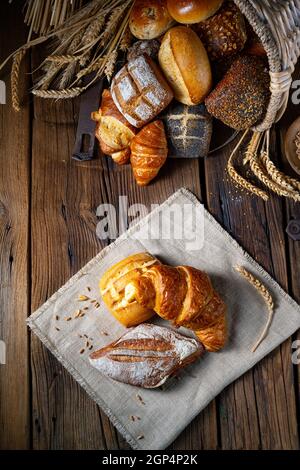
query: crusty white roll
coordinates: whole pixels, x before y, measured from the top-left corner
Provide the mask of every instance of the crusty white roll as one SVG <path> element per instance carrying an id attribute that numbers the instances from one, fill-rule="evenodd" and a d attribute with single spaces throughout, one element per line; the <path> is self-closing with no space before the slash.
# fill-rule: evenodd
<path id="1" fill-rule="evenodd" d="M 164 74 L 172 88 L 176 99 L 180 102 L 187 105 L 196 105 L 203 101 L 210 91 L 212 84 L 212 77 L 211 68 L 207 53 L 201 41 L 195 32 L 188 27 L 178 26 L 169 30 L 165 35 L 162 42 L 159 53 L 159 62 Z"/>
<path id="2" fill-rule="evenodd" d="M 178 23 L 187 24 L 193 24 L 205 20 L 216 13 L 222 4 L 224 0 L 167 0 L 167 4 L 168 10 L 170 14 Z"/>
<path id="3" fill-rule="evenodd" d="M 136 0 L 132 9 L 129 20 L 130 31 L 136 38 L 146 40 L 157 38 L 166 32 L 171 27 L 174 22 L 167 9 L 166 0 L 152 0 L 148 1 L 140 0 Z"/>

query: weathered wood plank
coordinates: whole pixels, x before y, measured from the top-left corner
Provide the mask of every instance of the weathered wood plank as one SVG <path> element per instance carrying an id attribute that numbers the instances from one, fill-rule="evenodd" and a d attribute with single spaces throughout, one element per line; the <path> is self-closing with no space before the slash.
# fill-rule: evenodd
<path id="1" fill-rule="evenodd" d="M 97 171 L 85 168 L 69 161 L 74 139 L 74 102 L 55 103 L 35 99 L 34 104 L 33 137 L 32 142 L 32 189 L 31 193 L 32 203 L 31 217 L 32 225 L 32 312 L 37 308 L 101 249 L 101 245 L 97 239 L 94 230 L 95 218 L 90 210 L 95 205 L 94 194 L 98 188 L 100 179 Z M 106 444 L 98 408 L 74 380 L 33 335 L 31 340 L 33 433 L 33 448 L 38 449 L 60 448 L 67 449 L 97 449 L 106 448 Z M 116 439 L 112 446 L 117 447 Z"/>
<path id="2" fill-rule="evenodd" d="M 221 444 L 223 449 L 255 449 L 259 448 L 292 449 L 298 447 L 298 439 L 292 367 L 288 355 L 290 348 L 289 340 L 249 372 L 225 390 L 219 397 L 220 408 Z M 273 195 L 266 205 L 261 201 L 234 187 L 228 178 L 225 172 L 226 163 L 233 145 L 224 150 L 206 160 L 206 183 L 208 207 L 211 212 L 245 249 L 286 289 L 288 285 L 285 251 L 284 224 L 282 207 L 283 201 Z"/>
<path id="3" fill-rule="evenodd" d="M 30 110 L 27 103 L 20 113 L 15 113 L 12 109 L 10 97 L 9 70 L 7 67 L 0 75 L 0 79 L 4 80 L 7 86 L 7 105 L 0 105 L 0 339 L 6 343 L 6 365 L 0 365 L 0 449 L 25 449 L 29 447 L 30 433 L 30 399 L 28 359 L 29 355 L 27 330 L 25 321 L 28 314 L 30 285 L 28 265 L 29 241 L 28 237 L 29 225 L 29 173 L 30 151 Z M 22 21 L 20 2 L 14 2 L 12 6 L 5 2 L 0 3 L 0 27 L 2 38 L 0 45 L 0 61 L 25 41 L 25 30 Z M 21 97 L 29 86 L 28 71 L 29 62 L 26 58 L 21 68 L 20 74 L 22 78 Z"/>

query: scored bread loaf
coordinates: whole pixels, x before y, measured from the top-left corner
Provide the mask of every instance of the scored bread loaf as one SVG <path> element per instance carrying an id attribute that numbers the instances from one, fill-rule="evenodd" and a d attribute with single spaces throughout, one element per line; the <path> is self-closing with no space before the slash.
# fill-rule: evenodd
<path id="1" fill-rule="evenodd" d="M 131 32 L 136 38 L 145 40 L 157 38 L 166 32 L 174 22 L 167 9 L 166 0 L 135 0 L 133 8 L 132 8 L 129 20 L 129 27 Z"/>
<path id="2" fill-rule="evenodd" d="M 158 67 L 150 57 L 144 54 L 139 56 L 134 59 L 129 61 L 117 74 L 112 81 L 111 92 L 114 101 L 117 107 L 130 124 L 138 128 L 142 127 L 158 115 L 171 101 L 173 97 L 173 92 Z"/>
<path id="3" fill-rule="evenodd" d="M 195 339 L 186 336 L 167 328 L 151 324 L 142 324 L 128 331 L 120 338 L 109 345 L 99 350 L 92 353 L 89 358 L 91 364 L 105 376 L 123 383 L 145 388 L 155 388 L 163 385 L 169 377 L 184 367 L 193 362 L 204 353 L 204 349 L 200 342 Z"/>
<path id="4" fill-rule="evenodd" d="M 245 55 L 237 58 L 233 63 L 228 71 L 216 87 L 205 100 L 206 105 L 209 113 L 230 127 L 239 130 L 247 129 L 263 119 L 269 102 L 270 92 L 269 88 L 270 80 L 266 61 L 261 57 Z"/>
<path id="5" fill-rule="evenodd" d="M 102 98 L 99 111 L 92 113 L 92 119 L 97 122 L 95 135 L 99 142 L 100 148 L 103 153 L 107 155 L 111 155 L 114 161 L 119 164 L 123 164 L 128 162 L 130 157 L 130 142 L 138 130 L 132 126 L 118 110 L 113 101 L 109 90 L 105 89 L 102 94 Z"/>
<path id="6" fill-rule="evenodd" d="M 196 31 L 203 43 L 207 51 L 210 60 L 216 60 L 236 54 L 244 48 L 247 38 L 246 24 L 242 13 L 233 1 L 225 1 L 219 11 L 213 16 L 204 21 L 193 25 L 193 29 Z"/>
<path id="7" fill-rule="evenodd" d="M 146 185 L 157 176 L 158 172 L 165 162 L 168 154 L 168 148 L 163 122 L 157 120 L 144 127 L 134 138 L 131 143 L 131 155 L 130 159 L 134 176 L 138 185 L 142 186 Z"/>
<path id="8" fill-rule="evenodd" d="M 192 29 L 182 26 L 178 26 L 171 29 L 165 34 L 159 52 L 159 63 L 166 77 L 174 92 L 175 97 L 179 102 L 189 105 L 195 105 L 201 103 L 210 91 L 212 84 L 212 76 L 210 64 L 206 51 L 201 41 L 197 35 Z"/>
<path id="9" fill-rule="evenodd" d="M 174 100 L 163 113 L 160 117 L 165 126 L 169 150 L 169 158 L 195 158 L 207 156 L 209 150 L 212 133 L 212 118 L 206 109 L 205 105 L 201 104 L 193 106 L 189 106 L 179 103 Z"/>

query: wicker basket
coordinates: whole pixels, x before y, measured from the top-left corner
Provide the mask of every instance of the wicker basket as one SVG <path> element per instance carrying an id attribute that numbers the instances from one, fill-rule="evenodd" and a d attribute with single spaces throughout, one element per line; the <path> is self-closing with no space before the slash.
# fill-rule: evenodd
<path id="1" fill-rule="evenodd" d="M 270 72 L 270 83 L 271 97 L 266 115 L 264 121 L 255 126 L 253 130 L 261 132 L 268 129 L 281 118 L 285 111 L 287 106 L 292 79 L 292 75 L 296 63 L 300 55 L 300 0 L 233 0 L 246 17 L 256 33 L 260 38 L 268 56 Z"/>
<path id="2" fill-rule="evenodd" d="M 269 64 L 271 98 L 263 121 L 256 124 L 252 129 L 253 133 L 244 156 L 243 164 L 248 165 L 251 172 L 265 187 L 278 195 L 293 199 L 295 201 L 300 202 L 300 181 L 281 172 L 270 158 L 270 129 L 274 123 L 278 122 L 284 113 L 287 107 L 294 69 L 300 54 L 300 0 L 233 0 L 245 16 L 260 39 L 266 51 Z M 268 193 L 245 178 L 237 171 L 234 165 L 234 159 L 250 130 L 247 129 L 231 154 L 227 164 L 227 171 L 236 184 L 266 201 L 270 198 Z"/>

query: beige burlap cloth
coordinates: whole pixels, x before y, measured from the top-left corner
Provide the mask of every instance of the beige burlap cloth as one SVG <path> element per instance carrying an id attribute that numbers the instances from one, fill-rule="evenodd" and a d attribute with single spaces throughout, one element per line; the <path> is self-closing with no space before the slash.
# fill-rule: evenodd
<path id="1" fill-rule="evenodd" d="M 188 190 L 180 189 L 164 203 L 102 251 L 71 279 L 28 319 L 29 326 L 40 339 L 104 411 L 134 449 L 165 449 L 203 408 L 230 383 L 247 371 L 300 327 L 300 308 L 280 287 L 221 227 Z M 163 262 L 175 265 L 188 264 L 207 271 L 212 278 L 214 285 L 228 305 L 229 330 L 230 339 L 225 349 L 218 353 L 209 353 L 182 373 L 179 380 L 173 380 L 165 390 L 146 390 L 119 383 L 104 377 L 89 364 L 88 357 L 90 344 L 95 349 L 102 347 L 119 337 L 126 330 L 109 313 L 99 297 L 98 281 L 107 268 L 128 255 L 145 250 L 161 258 Z M 242 265 L 264 282 L 274 297 L 276 308 L 274 318 L 267 338 L 253 354 L 251 348 L 266 322 L 267 311 L 261 296 L 232 268 L 236 265 Z M 94 302 L 78 300 L 81 294 L 100 302 L 100 307 Z M 182 222 L 179 213 L 184 214 L 184 235 L 180 233 Z M 86 315 L 74 319 L 78 310 L 82 310 Z M 141 418 L 132 421 L 132 415 Z M 193 234 L 198 236 L 193 244 Z M 157 231 L 158 225 L 163 232 Z"/>

